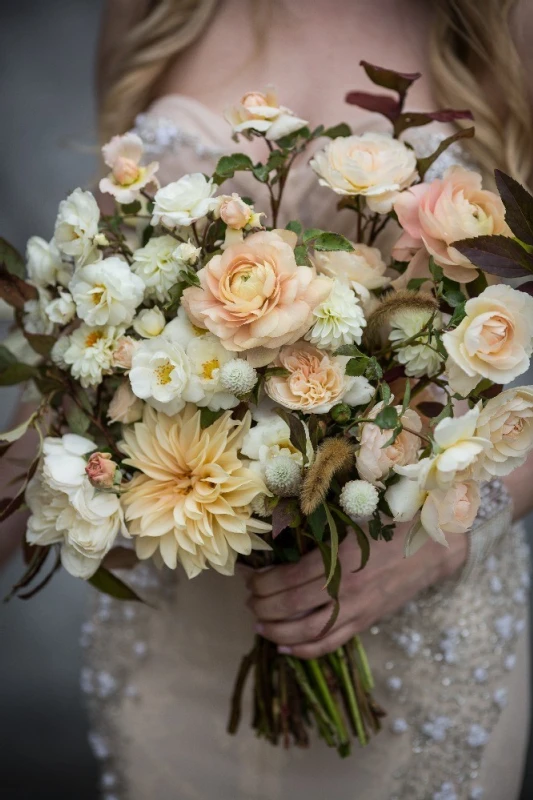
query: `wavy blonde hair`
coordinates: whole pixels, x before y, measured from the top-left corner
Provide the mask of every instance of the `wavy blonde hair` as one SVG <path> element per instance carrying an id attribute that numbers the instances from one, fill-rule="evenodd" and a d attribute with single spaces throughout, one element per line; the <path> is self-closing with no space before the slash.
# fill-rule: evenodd
<path id="1" fill-rule="evenodd" d="M 527 183 L 532 171 L 533 124 L 525 75 L 511 32 L 510 17 L 517 0 L 433 0 L 436 15 L 431 33 L 430 74 L 436 100 L 442 106 L 471 109 L 475 116 L 476 138 L 467 142 L 477 162 L 487 173 L 497 166 Z M 103 59 L 99 109 L 100 133 L 103 141 L 130 128 L 137 114 L 143 111 L 156 96 L 157 85 L 174 59 L 202 34 L 212 18 L 218 0 L 141 0 L 138 17 L 113 45 L 111 57 Z"/>

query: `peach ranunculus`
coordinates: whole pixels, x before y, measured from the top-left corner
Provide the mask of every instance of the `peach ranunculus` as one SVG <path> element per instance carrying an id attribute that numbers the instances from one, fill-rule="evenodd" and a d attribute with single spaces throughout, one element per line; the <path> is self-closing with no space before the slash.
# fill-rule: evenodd
<path id="1" fill-rule="evenodd" d="M 480 413 L 476 430 L 477 435 L 490 441 L 490 445 L 480 458 L 476 477 L 480 480 L 489 480 L 496 476 L 505 476 L 524 463 L 529 452 L 533 447 L 533 386 L 524 386 L 509 389 L 490 399 Z"/>
<path id="2" fill-rule="evenodd" d="M 143 143 L 139 136 L 131 131 L 123 135 L 114 136 L 102 149 L 103 156 L 106 164 L 111 168 L 111 172 L 100 181 L 99 187 L 101 192 L 112 194 L 116 199 L 118 203 L 126 204 L 137 200 L 141 189 L 151 183 L 156 183 L 155 174 L 159 167 L 158 162 L 153 162 L 143 167 L 140 163 L 143 153 Z"/>
<path id="3" fill-rule="evenodd" d="M 390 278 L 385 274 L 387 266 L 379 249 L 362 243 L 352 243 L 353 250 L 349 252 L 345 251 L 334 251 L 314 252 L 313 262 L 318 272 L 332 278 L 337 278 L 348 281 L 352 287 L 361 297 L 364 303 L 369 299 L 369 292 L 387 286 L 390 282 Z"/>
<path id="4" fill-rule="evenodd" d="M 421 443 L 420 438 L 414 433 L 403 430 L 392 444 L 384 446 L 392 436 L 393 430 L 383 430 L 373 423 L 362 423 L 360 429 L 360 447 L 356 457 L 356 465 L 360 477 L 376 486 L 381 486 L 383 479 L 387 477 L 394 467 L 412 464 L 416 462 Z M 422 421 L 417 412 L 408 408 L 401 417 L 402 423 L 412 431 L 420 432 L 422 428 Z M 383 409 L 384 404 L 380 401 L 367 416 L 372 419 Z M 396 406 L 396 410 L 401 413 L 401 406 Z"/>
<path id="5" fill-rule="evenodd" d="M 401 193 L 394 202 L 394 208 L 403 231 L 393 250 L 393 255 L 400 260 L 407 260 L 423 247 L 443 269 L 446 276 L 461 283 L 474 280 L 478 273 L 476 267 L 454 247 L 453 243 L 465 238 L 495 234 L 512 235 L 505 221 L 505 210 L 501 199 L 493 192 L 482 189 L 482 178 L 478 173 L 457 165 L 446 170 L 442 179 L 436 179 L 430 183 L 420 183 Z"/>
<path id="6" fill-rule="evenodd" d="M 270 86 L 263 92 L 249 92 L 244 95 L 238 105 L 227 108 L 224 115 L 226 120 L 232 127 L 234 135 L 242 134 L 249 137 L 252 131 L 264 135 L 267 140 L 275 141 L 297 131 L 307 125 L 307 121 L 295 116 L 292 111 L 279 104 L 276 91 Z"/>
<path id="7" fill-rule="evenodd" d="M 418 178 L 415 152 L 402 142 L 387 134 L 374 132 L 365 132 L 365 134 L 334 138 L 324 148 L 316 153 L 310 164 L 319 177 L 320 185 L 327 186 L 338 194 L 348 196 L 364 196 L 370 209 L 379 213 L 389 213 L 400 191 L 408 187 Z"/>
<path id="8" fill-rule="evenodd" d="M 333 284 L 329 278 L 317 276 L 314 268 L 296 265 L 293 247 L 296 242 L 296 235 L 289 231 L 262 231 L 250 235 L 241 243 L 229 246 L 222 255 L 215 255 L 198 273 L 201 287 L 189 287 L 183 292 L 182 303 L 193 324 L 209 330 L 219 338 L 227 349 L 237 353 L 258 348 L 276 349 L 283 345 L 294 343 L 306 333 L 313 321 L 312 311 L 329 295 Z"/>
<path id="9" fill-rule="evenodd" d="M 527 370 L 533 347 L 533 299 L 527 294 L 503 284 L 487 287 L 478 297 L 468 300 L 465 306 L 466 316 L 456 329 L 443 334 L 443 342 L 448 354 L 447 371 L 450 387 L 465 397 L 483 377 L 499 384 L 507 384 Z"/>
<path id="10" fill-rule="evenodd" d="M 274 365 L 288 370 L 288 376 L 274 376 L 267 379 L 266 392 L 274 401 L 289 409 L 318 414 L 325 413 L 338 403 L 343 402 L 353 406 L 367 404 L 375 391 L 365 377 L 353 377 L 345 375 L 345 365 L 349 359 L 343 356 L 336 357 L 323 352 L 306 342 L 300 342 L 294 345 L 282 348 Z"/>
<path id="11" fill-rule="evenodd" d="M 120 422 L 126 424 L 136 422 L 141 419 L 143 412 L 144 405 L 143 401 L 134 394 L 131 388 L 129 380 L 124 380 L 118 387 L 108 407 L 107 415 L 110 423 Z"/>

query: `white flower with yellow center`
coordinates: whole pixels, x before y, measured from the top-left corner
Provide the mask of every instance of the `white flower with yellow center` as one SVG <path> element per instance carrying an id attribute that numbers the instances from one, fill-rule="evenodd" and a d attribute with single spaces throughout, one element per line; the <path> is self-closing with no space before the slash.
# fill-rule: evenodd
<path id="1" fill-rule="evenodd" d="M 313 311 L 314 324 L 305 338 L 320 349 L 333 351 L 343 345 L 361 342 L 362 335 L 366 322 L 362 308 L 355 293 L 345 282 L 335 279 L 329 297 L 317 306 Z"/>
<path id="2" fill-rule="evenodd" d="M 290 430 L 288 424 L 281 418 L 272 412 L 260 410 L 253 416 L 258 418 L 257 424 L 250 428 L 244 437 L 241 450 L 242 454 L 251 460 L 251 468 L 256 470 L 264 479 L 267 465 L 275 458 L 282 456 L 292 459 L 299 467 L 303 467 L 303 454 L 290 442 Z M 306 426 L 305 427 L 307 442 L 307 459 L 309 464 L 313 459 L 314 453 Z"/>
<path id="3" fill-rule="evenodd" d="M 197 403 L 203 399 L 204 393 L 192 370 L 190 360 L 182 346 L 172 342 L 163 335 L 140 342 L 133 355 L 129 377 L 133 393 L 154 408 L 169 415 L 174 415 L 183 408 L 186 402 Z"/>
<path id="4" fill-rule="evenodd" d="M 268 493 L 265 484 L 257 474 L 244 465 L 239 456 L 242 439 L 250 425 L 250 416 L 239 422 L 226 413 L 205 429 L 200 425 L 200 413 L 193 405 L 188 405 L 173 419 L 146 406 L 143 420 L 125 431 L 121 448 L 127 456 L 124 462 L 140 472 L 130 483 L 122 497 L 129 533 L 134 537 L 137 555 L 143 560 L 157 555 L 171 570 L 181 563 L 190 579 L 210 567 L 225 575 L 233 575 L 237 554 L 248 555 L 255 549 L 269 549 L 268 545 L 256 534 L 268 532 L 272 526 L 252 516 L 251 504 L 258 495 Z"/>
<path id="5" fill-rule="evenodd" d="M 184 176 L 177 181 L 170 183 L 157 191 L 154 200 L 154 206 L 151 224 L 155 225 L 162 224 L 168 228 L 187 227 L 213 210 L 217 203 L 213 196 L 216 190 L 216 186 L 211 179 L 207 179 L 202 173 L 193 173 Z"/>
<path id="6" fill-rule="evenodd" d="M 82 265 L 90 262 L 95 258 L 96 250 L 94 239 L 98 232 L 98 225 L 100 217 L 100 211 L 94 196 L 89 192 L 78 188 L 60 203 L 55 228 L 54 241 L 60 251 L 66 255 L 73 257 L 77 265 Z"/>
<path id="7" fill-rule="evenodd" d="M 151 238 L 147 244 L 134 252 L 131 269 L 143 281 L 145 288 L 145 297 L 155 297 L 159 303 L 165 303 L 169 298 L 169 289 L 178 281 L 180 273 L 185 265 L 183 260 L 178 257 L 175 237 L 168 235 L 164 235 Z"/>
<path id="8" fill-rule="evenodd" d="M 439 371 L 443 363 L 443 359 L 436 350 L 437 340 L 434 334 L 429 330 L 420 335 L 416 341 L 396 350 L 396 357 L 399 363 L 405 366 L 405 374 L 410 377 L 434 376 Z M 397 311 L 391 321 L 391 331 L 388 338 L 393 344 L 398 344 L 416 336 L 427 326 L 432 315 L 426 310 L 417 310 L 411 308 Z M 440 315 L 436 315 L 431 323 L 433 328 L 439 330 L 442 325 Z"/>
<path id="9" fill-rule="evenodd" d="M 133 273 L 126 262 L 115 255 L 99 262 L 77 269 L 69 285 L 70 290 L 76 305 L 78 316 L 90 325 L 129 325 L 133 319 L 137 306 L 142 302 L 144 294 L 144 282 Z"/>
<path id="10" fill-rule="evenodd" d="M 68 337 L 68 347 L 62 346 L 60 355 L 61 361 L 70 367 L 71 374 L 78 380 L 84 388 L 101 384 L 103 374 L 112 372 L 113 353 L 117 346 L 117 341 L 124 332 L 124 328 L 111 326 L 93 327 L 83 324 Z"/>

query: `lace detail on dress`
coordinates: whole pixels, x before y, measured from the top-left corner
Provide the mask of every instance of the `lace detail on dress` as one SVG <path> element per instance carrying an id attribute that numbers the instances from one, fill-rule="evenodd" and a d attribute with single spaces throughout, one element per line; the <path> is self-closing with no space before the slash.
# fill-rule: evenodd
<path id="1" fill-rule="evenodd" d="M 144 141 L 146 154 L 153 156 L 159 156 L 169 154 L 176 154 L 185 149 L 192 149 L 197 157 L 204 159 L 217 159 L 225 153 L 223 149 L 211 146 L 205 143 L 201 137 L 188 131 L 168 118 L 146 114 L 139 114 L 136 119 L 133 131 Z"/>

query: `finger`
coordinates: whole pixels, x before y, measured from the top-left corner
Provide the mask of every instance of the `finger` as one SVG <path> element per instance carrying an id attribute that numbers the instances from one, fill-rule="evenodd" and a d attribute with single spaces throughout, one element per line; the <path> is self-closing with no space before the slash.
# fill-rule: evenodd
<path id="1" fill-rule="evenodd" d="M 334 606 L 332 602 L 328 602 L 325 606 L 302 618 L 280 622 L 260 622 L 256 627 L 257 633 L 279 645 L 292 646 L 311 642 L 319 637 L 331 618 Z M 357 612 L 353 604 L 347 599 L 341 603 L 339 614 L 332 631 L 339 628 L 357 616 Z"/>
<path id="2" fill-rule="evenodd" d="M 330 601 L 327 591 L 324 587 L 325 583 L 325 577 L 321 576 L 305 584 L 264 597 L 251 596 L 248 604 L 255 616 L 262 622 L 267 621 L 286 620 L 296 615 L 313 610 L 324 605 Z"/>
<path id="3" fill-rule="evenodd" d="M 308 582 L 324 574 L 324 568 L 322 558 L 319 550 L 315 550 L 301 558 L 299 562 L 293 564 L 279 565 L 267 571 L 259 572 L 254 575 L 250 584 L 250 589 L 255 596 L 268 596 Z"/>
<path id="4" fill-rule="evenodd" d="M 289 647 L 278 647 L 280 653 L 290 654 L 298 658 L 307 659 L 317 658 L 330 653 L 341 647 L 359 632 L 357 621 L 353 620 L 344 625 L 331 631 L 327 636 L 322 639 Z"/>

